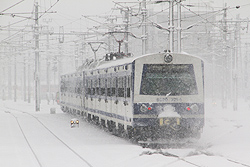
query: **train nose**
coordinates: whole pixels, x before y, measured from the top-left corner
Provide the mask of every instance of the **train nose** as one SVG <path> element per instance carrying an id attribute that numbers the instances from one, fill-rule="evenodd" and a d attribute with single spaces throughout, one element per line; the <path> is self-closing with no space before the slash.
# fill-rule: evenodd
<path id="1" fill-rule="evenodd" d="M 158 116 L 158 118 L 174 117 L 176 117 L 180 118 L 181 116 L 175 111 L 175 107 L 171 105 L 163 105 L 161 106 L 157 106 Z"/>
<path id="2" fill-rule="evenodd" d="M 164 105 L 160 107 L 158 107 L 159 113 L 158 115 L 159 123 L 160 126 L 165 126 L 170 127 L 174 130 L 178 130 L 180 127 L 180 122 L 181 116 L 175 111 L 175 107 L 171 105 Z"/>

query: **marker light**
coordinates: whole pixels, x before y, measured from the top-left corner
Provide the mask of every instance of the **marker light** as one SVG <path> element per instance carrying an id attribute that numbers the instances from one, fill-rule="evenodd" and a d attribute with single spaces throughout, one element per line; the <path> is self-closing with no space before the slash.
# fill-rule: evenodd
<path id="1" fill-rule="evenodd" d="M 164 56 L 164 60 L 167 64 L 168 63 L 172 62 L 173 58 L 173 56 L 168 53 Z"/>

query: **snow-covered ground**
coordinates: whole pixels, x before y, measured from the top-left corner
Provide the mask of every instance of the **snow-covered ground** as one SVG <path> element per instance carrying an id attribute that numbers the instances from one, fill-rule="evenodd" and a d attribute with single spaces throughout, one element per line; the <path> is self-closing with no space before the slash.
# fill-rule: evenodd
<path id="1" fill-rule="evenodd" d="M 204 131 L 200 140 L 190 147 L 162 149 L 155 150 L 141 147 L 126 140 L 112 135 L 106 132 L 97 126 L 90 124 L 79 118 L 80 122 L 79 128 L 70 128 L 70 121 L 74 116 L 61 112 L 59 106 L 55 105 L 47 105 L 45 101 L 42 101 L 40 112 L 35 112 L 35 105 L 20 101 L 16 102 L 10 101 L 0 101 L 0 166 L 7 167 L 34 167 L 38 166 L 47 167 L 69 167 L 73 166 L 112 167 L 163 167 L 167 166 L 174 167 L 190 167 L 194 166 L 211 167 L 219 167 L 223 166 L 230 167 L 234 167 L 250 166 L 250 107 L 248 103 L 241 101 L 237 112 L 230 109 L 221 109 L 220 105 L 214 106 L 208 99 L 206 102 L 206 119 Z M 56 108 L 56 114 L 50 114 L 50 108 Z"/>

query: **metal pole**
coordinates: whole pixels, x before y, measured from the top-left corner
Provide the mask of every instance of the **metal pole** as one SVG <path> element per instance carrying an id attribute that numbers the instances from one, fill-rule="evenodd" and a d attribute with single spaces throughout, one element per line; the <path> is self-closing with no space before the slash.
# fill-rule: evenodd
<path id="1" fill-rule="evenodd" d="M 182 0 L 179 0 L 177 3 L 177 8 L 178 20 L 177 25 L 178 23 L 177 28 L 177 36 L 178 40 L 177 38 L 178 42 L 176 43 L 178 43 L 177 48 L 177 50 L 180 54 L 181 50 L 181 3 L 180 5 L 181 1 Z"/>
<path id="2" fill-rule="evenodd" d="M 26 95 L 26 59 L 24 55 L 24 69 L 23 73 L 24 77 L 23 75 L 24 81 L 24 91 L 23 89 L 24 95 L 24 100 L 25 102 L 27 100 Z"/>
<path id="3" fill-rule="evenodd" d="M 227 88 L 228 82 L 227 77 L 228 79 L 227 74 L 228 74 L 227 71 L 227 58 L 228 54 L 227 49 L 228 51 L 227 46 L 227 4 L 225 3 L 223 18 L 223 49 L 224 53 L 223 60 L 223 74 L 222 78 L 223 77 L 222 94 L 222 107 L 225 108 L 227 107 Z"/>
<path id="4" fill-rule="evenodd" d="M 247 99 L 247 97 L 249 92 L 248 87 L 248 75 L 249 77 L 248 72 L 248 43 L 245 43 L 246 49 L 244 61 L 244 97 L 246 101 Z"/>
<path id="5" fill-rule="evenodd" d="M 143 0 L 142 5 L 142 10 L 141 8 L 142 12 L 142 53 L 143 55 L 147 53 L 147 45 L 146 47 L 147 39 L 147 35 L 146 20 L 147 13 L 146 4 L 146 0 Z"/>
<path id="6" fill-rule="evenodd" d="M 174 19 L 173 15 L 174 17 L 173 11 L 174 13 L 173 3 L 174 5 L 174 0 L 170 0 L 169 3 L 169 27 L 170 31 L 169 36 L 169 48 L 171 52 L 174 52 Z"/>
<path id="7" fill-rule="evenodd" d="M 9 100 L 12 99 L 12 74 L 11 76 L 12 72 L 11 74 L 12 64 L 12 59 L 11 57 L 13 52 L 11 51 L 13 51 L 11 47 L 12 46 L 9 46 L 9 50 L 8 61 L 8 98 Z M 10 24 L 9 22 L 8 29 L 8 34 L 10 37 Z"/>
<path id="8" fill-rule="evenodd" d="M 38 2 L 35 2 L 35 25 L 34 29 L 35 41 L 35 99 L 36 111 L 40 111 L 40 69 L 39 64 L 40 66 L 39 61 L 39 33 L 38 16 Z"/>
<path id="9" fill-rule="evenodd" d="M 3 71 L 2 76 L 2 80 L 1 78 L 2 82 L 2 99 L 4 102 L 5 98 L 5 65 L 4 58 L 2 58 L 3 62 L 2 60 L 2 73 Z"/>
<path id="10" fill-rule="evenodd" d="M 30 52 L 28 58 L 29 56 L 28 60 L 27 64 L 28 62 L 28 103 L 30 103 L 30 98 L 31 94 L 30 91 L 31 93 L 30 88 L 30 61 L 29 63 L 30 57 Z"/>
<path id="11" fill-rule="evenodd" d="M 129 9 L 125 10 L 125 22 L 124 20 L 125 24 L 125 32 L 128 32 L 128 28 L 129 18 Z M 125 53 L 127 56 L 128 52 L 128 33 L 125 33 Z"/>
<path id="12" fill-rule="evenodd" d="M 237 111 L 238 107 L 238 40 L 239 26 L 238 22 L 236 22 L 234 35 L 235 46 L 234 44 L 235 49 L 233 66 L 234 66 L 233 78 L 234 80 L 233 89 L 234 95 L 233 100 L 234 98 L 233 109 L 235 111 Z M 237 15 L 237 19 L 239 19 L 239 15 Z"/>
<path id="13" fill-rule="evenodd" d="M 16 102 L 17 98 L 17 70 L 16 72 L 17 68 L 16 57 L 16 53 L 13 54 L 15 54 L 14 57 L 14 102 Z"/>
<path id="14" fill-rule="evenodd" d="M 47 44 L 46 49 L 47 55 L 46 59 L 47 69 L 47 91 L 48 95 L 47 99 L 48 97 L 47 101 L 48 99 L 48 105 L 50 102 L 51 93 L 50 78 L 50 62 L 49 47 L 49 27 L 47 27 Z"/>

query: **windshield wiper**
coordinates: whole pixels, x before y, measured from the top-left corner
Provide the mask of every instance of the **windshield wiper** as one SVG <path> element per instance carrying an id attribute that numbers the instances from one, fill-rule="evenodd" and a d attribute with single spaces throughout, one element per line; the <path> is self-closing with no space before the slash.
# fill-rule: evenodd
<path id="1" fill-rule="evenodd" d="M 166 97 L 168 97 L 171 93 L 170 91 L 167 95 L 166 93 Z"/>

